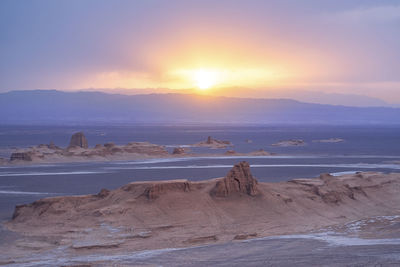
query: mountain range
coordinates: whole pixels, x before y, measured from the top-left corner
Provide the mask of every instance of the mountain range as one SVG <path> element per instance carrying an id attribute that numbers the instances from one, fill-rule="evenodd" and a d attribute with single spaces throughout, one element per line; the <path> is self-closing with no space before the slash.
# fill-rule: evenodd
<path id="1" fill-rule="evenodd" d="M 357 107 L 321 104 L 305 103 L 288 99 L 277 99 L 243 98 L 199 95 L 195 94 L 147 94 L 135 95 L 115 94 L 100 92 L 68 92 L 53 90 L 28 90 L 26 91 L 13 91 L 5 93 L 0 93 L 0 123 L 6 124 L 124 124 L 147 123 L 151 124 L 164 123 L 178 124 L 183 123 L 212 123 L 235 124 L 400 124 L 400 109 L 388 107 Z"/>

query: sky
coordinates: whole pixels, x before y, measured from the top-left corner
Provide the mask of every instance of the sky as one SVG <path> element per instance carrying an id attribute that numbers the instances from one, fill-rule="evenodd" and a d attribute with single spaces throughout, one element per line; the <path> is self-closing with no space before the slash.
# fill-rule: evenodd
<path id="1" fill-rule="evenodd" d="M 326 93 L 354 94 L 379 98 L 391 103 L 400 103 L 400 1 L 371 0 L 285 0 L 269 1 L 245 0 L 241 1 L 209 0 L 196 1 L 186 0 L 107 1 L 101 0 L 1 0 L 0 5 L 0 92 L 15 90 L 40 89 L 78 90 L 89 88 L 129 89 L 154 88 L 186 89 L 195 87 L 200 91 L 211 91 L 215 88 L 250 88 L 262 91 L 264 96 L 280 90 L 315 91 Z"/>

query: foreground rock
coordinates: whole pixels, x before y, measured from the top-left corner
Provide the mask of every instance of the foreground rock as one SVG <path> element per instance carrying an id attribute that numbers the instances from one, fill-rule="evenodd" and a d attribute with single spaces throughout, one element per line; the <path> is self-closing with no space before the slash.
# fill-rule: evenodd
<path id="1" fill-rule="evenodd" d="M 364 173 L 334 177 L 328 174 L 312 179 L 296 179 L 288 182 L 272 183 L 260 183 L 252 176 L 248 163 L 242 162 L 233 167 L 226 177 L 198 182 L 179 180 L 151 182 L 134 182 L 112 191 L 104 189 L 97 195 L 52 197 L 16 207 L 12 220 L 6 223 L 7 228 L 22 235 L 25 248 L 20 250 L 15 244 L 7 244 L 7 250 L 12 250 L 25 255 L 29 249 L 27 244 L 37 242 L 40 236 L 40 251 L 48 251 L 48 247 L 55 249 L 61 247 L 67 249 L 68 254 L 91 249 L 103 254 L 110 250 L 116 253 L 139 250 L 190 246 L 206 243 L 226 242 L 248 238 L 307 232 L 323 227 L 332 226 L 369 217 L 385 215 L 398 215 L 400 202 L 400 174 Z"/>

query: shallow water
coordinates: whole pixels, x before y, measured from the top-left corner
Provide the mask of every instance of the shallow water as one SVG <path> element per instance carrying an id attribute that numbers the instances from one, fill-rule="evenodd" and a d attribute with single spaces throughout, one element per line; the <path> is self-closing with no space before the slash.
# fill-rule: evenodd
<path id="1" fill-rule="evenodd" d="M 232 157 L 213 157 L 154 159 L 147 160 L 91 163 L 48 164 L 30 166 L 20 166 L 0 167 L 0 220 L 10 219 L 15 205 L 26 203 L 48 196 L 97 193 L 103 188 L 114 189 L 130 182 L 136 181 L 178 179 L 187 179 L 195 181 L 224 176 L 235 162 L 246 160 L 251 164 L 253 173 L 260 181 L 267 182 L 283 181 L 295 178 L 306 178 L 315 177 L 322 173 L 346 173 L 358 171 L 398 172 L 400 165 L 391 162 L 400 160 L 400 128 L 386 127 L 372 129 L 368 127 L 304 126 L 280 127 L 276 126 L 266 127 L 170 126 L 88 127 L 77 127 L 0 126 L 0 150 L 9 152 L 12 147 L 25 147 L 53 141 L 60 146 L 66 146 L 72 133 L 83 129 L 91 145 L 113 141 L 117 144 L 125 144 L 132 141 L 146 141 L 167 146 L 170 151 L 176 144 L 189 145 L 206 139 L 209 134 L 218 139 L 233 141 L 233 149 L 239 152 L 249 152 L 262 148 L 268 151 L 278 153 L 278 156 L 253 157 L 238 156 Z M 298 138 L 305 140 L 308 145 L 299 147 L 278 147 L 270 145 L 282 140 Z M 312 140 L 342 138 L 346 141 L 342 143 L 319 143 Z M 204 148 L 193 148 L 194 152 L 221 153 L 228 149 L 217 150 Z M 248 144 L 247 139 L 253 140 Z"/>

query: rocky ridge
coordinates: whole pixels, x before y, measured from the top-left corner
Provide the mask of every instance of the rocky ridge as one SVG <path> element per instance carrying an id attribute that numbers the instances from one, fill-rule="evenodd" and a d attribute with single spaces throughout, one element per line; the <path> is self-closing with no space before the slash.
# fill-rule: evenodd
<path id="1" fill-rule="evenodd" d="M 186 246 L 194 244 L 224 242 L 249 238 L 303 232 L 373 216 L 397 214 L 400 203 L 400 174 L 360 173 L 335 177 L 327 174 L 311 179 L 295 179 L 287 182 L 273 183 L 258 182 L 251 173 L 249 163 L 241 162 L 234 166 L 225 177 L 209 180 L 196 182 L 185 180 L 178 180 L 147 182 L 134 182 L 115 190 L 102 189 L 98 194 L 81 196 L 63 196 L 42 199 L 29 204 L 20 205 L 15 208 L 13 219 L 6 224 L 9 229 L 23 235 L 25 244 L 39 235 L 46 236 L 46 247 L 56 247 L 58 243 L 74 251 L 86 249 L 108 249 L 128 251 L 136 250 Z"/>

